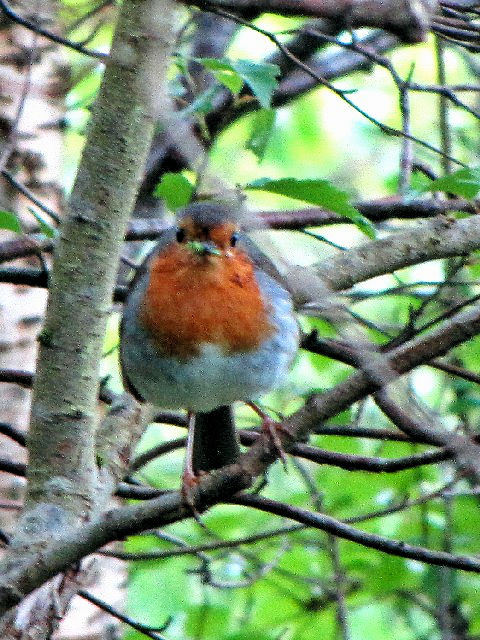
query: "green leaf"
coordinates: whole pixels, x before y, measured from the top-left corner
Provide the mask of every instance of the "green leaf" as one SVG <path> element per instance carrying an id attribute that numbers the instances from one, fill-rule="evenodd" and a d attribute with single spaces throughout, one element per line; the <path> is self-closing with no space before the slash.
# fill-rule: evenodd
<path id="1" fill-rule="evenodd" d="M 58 234 L 58 230 L 38 212 L 29 206 L 28 210 L 35 218 L 40 226 L 41 231 L 46 237 L 51 238 L 55 238 Z"/>
<path id="2" fill-rule="evenodd" d="M 275 123 L 275 111 L 271 109 L 262 109 L 257 112 L 253 120 L 252 127 L 249 140 L 247 141 L 246 148 L 252 151 L 260 162 L 263 160 Z"/>
<path id="3" fill-rule="evenodd" d="M 262 63 L 241 59 L 235 60 L 211 58 L 194 58 L 194 60 L 203 66 L 214 74 L 218 81 L 225 85 L 235 94 L 239 93 L 244 83 L 248 85 L 264 109 L 269 109 L 272 95 L 278 84 L 277 78 L 280 74 L 279 66 L 268 63 Z"/>
<path id="4" fill-rule="evenodd" d="M 218 70 L 213 72 L 215 77 L 218 81 L 226 86 L 233 94 L 237 95 L 240 91 L 244 83 L 241 77 L 237 74 L 231 71 L 227 70 Z"/>
<path id="5" fill-rule="evenodd" d="M 22 233 L 23 231 L 18 216 L 14 213 L 3 210 L 0 210 L 0 229 L 6 229 L 12 231 L 16 233 Z"/>
<path id="6" fill-rule="evenodd" d="M 274 179 L 262 178 L 246 185 L 245 189 L 266 191 L 272 193 L 303 201 L 313 205 L 323 207 L 349 219 L 364 233 L 372 239 L 376 236 L 375 228 L 350 202 L 349 195 L 344 191 L 339 189 L 326 180 L 304 179 L 300 180 L 293 178 Z"/>
<path id="7" fill-rule="evenodd" d="M 231 63 L 227 60 L 214 58 L 195 58 L 195 61 L 201 64 L 214 75 L 217 80 L 224 85 L 234 94 L 238 94 L 240 91 L 244 83 L 243 79 L 237 71 L 235 71 Z"/>
<path id="8" fill-rule="evenodd" d="M 468 199 L 472 199 L 476 197 L 480 190 L 480 167 L 472 168 L 465 167 L 447 176 L 442 177 L 432 181 L 428 185 L 424 190 L 433 191 L 440 191 L 454 194 Z"/>
<path id="9" fill-rule="evenodd" d="M 193 193 L 194 187 L 186 177 L 180 173 L 172 173 L 170 172 L 163 175 L 160 182 L 155 188 L 154 195 L 164 200 L 166 205 L 171 211 L 175 211 L 180 208 L 186 206 L 190 201 Z"/>
<path id="10" fill-rule="evenodd" d="M 280 68 L 276 65 L 265 63 L 260 63 L 242 59 L 231 62 L 234 70 L 242 77 L 245 82 L 251 89 L 259 101 L 261 106 L 266 110 L 270 107 L 272 95 L 278 84 L 277 78 L 280 74 Z"/>

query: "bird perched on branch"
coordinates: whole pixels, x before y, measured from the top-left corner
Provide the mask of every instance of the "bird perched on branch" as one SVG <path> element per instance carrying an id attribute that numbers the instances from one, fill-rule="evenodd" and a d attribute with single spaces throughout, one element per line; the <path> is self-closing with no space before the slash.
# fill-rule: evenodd
<path id="1" fill-rule="evenodd" d="M 178 225 L 163 232 L 158 243 L 139 268 L 130 286 L 121 323 L 120 361 L 125 385 L 136 398 L 164 408 L 186 408 L 190 414 L 183 487 L 188 489 L 201 471 L 209 471 L 236 461 L 240 451 L 233 421 L 231 406 L 234 401 L 251 401 L 281 384 L 298 349 L 299 333 L 290 295 L 281 283 L 281 277 L 272 262 L 239 230 L 242 214 L 241 207 L 213 201 L 189 205 L 178 215 Z"/>

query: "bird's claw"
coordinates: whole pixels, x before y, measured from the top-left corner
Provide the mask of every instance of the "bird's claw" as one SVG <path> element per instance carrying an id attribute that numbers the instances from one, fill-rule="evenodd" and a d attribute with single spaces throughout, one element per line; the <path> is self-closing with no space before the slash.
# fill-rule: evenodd
<path id="1" fill-rule="evenodd" d="M 285 469 L 287 470 L 287 457 L 278 433 L 279 430 L 291 438 L 292 435 L 287 427 L 274 420 L 253 402 L 247 402 L 246 404 L 261 418 L 262 422 L 261 427 L 263 432 L 265 433 L 277 454 L 281 459 Z"/>
<path id="2" fill-rule="evenodd" d="M 182 477 L 181 494 L 182 502 L 186 508 L 190 510 L 194 518 L 202 527 L 204 526 L 201 520 L 199 512 L 196 507 L 194 497 L 192 491 L 199 483 L 202 476 L 206 475 L 206 472 L 200 471 L 196 473 L 192 470 L 188 468 L 184 470 Z"/>
<path id="3" fill-rule="evenodd" d="M 288 430 L 280 423 L 277 422 L 268 416 L 264 415 L 262 418 L 262 431 L 266 434 L 273 446 L 273 447 L 282 461 L 284 468 L 287 469 L 287 457 L 278 433 L 278 431 L 282 431 L 288 435 L 290 435 Z"/>

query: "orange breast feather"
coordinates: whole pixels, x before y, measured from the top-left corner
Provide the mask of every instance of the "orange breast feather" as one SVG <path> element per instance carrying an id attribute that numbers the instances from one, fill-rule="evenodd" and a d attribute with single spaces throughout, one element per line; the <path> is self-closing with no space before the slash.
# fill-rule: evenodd
<path id="1" fill-rule="evenodd" d="M 255 348 L 272 333 L 273 328 L 268 318 L 267 310 L 255 278 L 253 266 L 244 252 L 238 249 L 231 249 L 228 255 L 202 257 L 194 254 L 183 245 L 173 245 L 154 258 L 149 281 L 140 314 L 140 320 L 152 336 L 163 354 L 185 358 L 198 354 L 200 343 L 213 343 L 220 346 L 228 353 L 247 352 Z"/>

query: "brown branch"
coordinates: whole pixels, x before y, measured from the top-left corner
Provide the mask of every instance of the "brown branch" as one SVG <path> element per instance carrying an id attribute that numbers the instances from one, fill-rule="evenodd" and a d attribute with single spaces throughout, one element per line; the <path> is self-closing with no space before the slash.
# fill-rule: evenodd
<path id="1" fill-rule="evenodd" d="M 422 547 L 414 546 L 402 541 L 397 541 L 356 529 L 330 516 L 320 513 L 313 513 L 303 509 L 254 495 L 242 495 L 231 499 L 229 503 L 252 507 L 262 511 L 291 519 L 306 525 L 332 534 L 336 536 L 388 554 L 411 559 L 430 564 L 451 567 L 477 573 L 480 573 L 480 560 L 474 557 L 453 554 L 442 551 L 436 551 Z"/>
<path id="2" fill-rule="evenodd" d="M 327 19 L 337 23 L 344 28 L 373 27 L 381 28 L 397 35 L 406 42 L 420 42 L 424 40 L 428 32 L 432 11 L 437 7 L 435 2 L 412 2 L 408 0 L 358 0 L 353 3 L 349 0 L 207 0 L 184 0 L 185 4 L 193 4 L 204 10 L 215 8 L 239 13 L 250 12 L 266 12 L 287 15 L 314 17 Z"/>
<path id="3" fill-rule="evenodd" d="M 5 369 L 1 368 L 0 371 L 0 383 L 12 383 L 20 386 L 24 388 L 31 389 L 33 382 L 34 374 L 30 372 L 21 370 Z"/>
<path id="4" fill-rule="evenodd" d="M 453 487 L 458 480 L 453 480 L 436 490 L 413 499 L 403 499 L 395 504 L 390 505 L 385 508 L 349 517 L 344 519 L 344 522 L 348 524 L 354 524 L 367 521 L 373 519 L 382 518 L 386 516 L 406 510 L 416 506 L 422 505 L 430 501 L 437 499 L 443 499 L 448 491 Z"/>
<path id="5" fill-rule="evenodd" d="M 225 549 L 236 548 L 243 545 L 248 545 L 271 538 L 285 535 L 306 529 L 301 525 L 291 525 L 277 529 L 232 540 L 219 540 L 214 542 L 173 549 L 143 552 L 138 553 L 132 552 L 104 550 L 100 552 L 103 555 L 127 561 L 136 561 L 168 559 L 168 558 L 189 555 L 195 555 L 201 552 L 215 551 Z"/>
<path id="6" fill-rule="evenodd" d="M 4 459 L 0 459 L 0 472 L 5 472 L 17 476 L 21 477 L 25 477 L 27 468 L 25 464 L 21 463 L 14 462 L 10 460 Z"/>
<path id="7" fill-rule="evenodd" d="M 329 51 L 325 54 L 310 56 L 309 61 L 309 67 L 318 75 L 330 81 L 347 75 L 356 71 L 371 71 L 372 63 L 364 53 L 343 49 L 339 51 Z M 297 69 L 282 79 L 272 98 L 272 104 L 276 107 L 282 106 L 316 88 L 319 84 L 313 77 Z M 384 53 L 398 46 L 398 38 L 382 31 L 376 31 L 359 40 L 365 50 L 373 50 L 379 54 Z M 236 115 L 252 108 L 247 105 L 236 104 L 230 110 Z"/>
<path id="8" fill-rule="evenodd" d="M 452 457 L 451 452 L 444 450 L 423 453 L 397 458 L 386 458 L 340 453 L 301 443 L 293 443 L 288 452 L 294 456 L 309 460 L 318 464 L 329 465 L 352 471 L 364 471 L 376 473 L 393 473 L 446 460 Z M 185 446 L 186 438 L 179 438 L 159 445 L 139 455 L 131 464 L 130 472 L 136 471 L 158 457 Z M 250 446 L 260 438 L 260 432 L 248 430 L 239 430 L 238 434 L 243 445 Z"/>
<path id="9" fill-rule="evenodd" d="M 12 187 L 50 217 L 55 223 L 59 224 L 61 220 L 59 214 L 45 204 L 31 191 L 24 185 L 17 180 L 6 170 L 2 169 L 0 173 L 6 180 L 9 184 Z"/>
<path id="10" fill-rule="evenodd" d="M 480 248 L 480 226 L 476 216 L 460 220 L 440 216 L 431 220 L 423 221 L 405 231 L 392 234 L 385 238 L 365 243 L 356 248 L 337 255 L 317 265 L 316 272 L 326 286 L 332 290 L 348 289 L 357 283 L 376 276 L 394 272 L 398 269 L 417 264 L 433 259 L 465 255 Z M 305 292 L 307 301 L 311 293 Z"/>
<path id="11" fill-rule="evenodd" d="M 380 222 L 392 219 L 410 219 L 435 217 L 441 214 L 446 214 L 451 211 L 460 211 L 468 213 L 476 213 L 476 206 L 470 201 L 459 199 L 440 201 L 431 199 L 421 200 L 415 200 L 409 203 L 404 203 L 395 198 L 384 199 L 353 203 L 359 211 L 373 222 Z M 330 211 L 319 208 L 313 208 L 282 211 L 267 211 L 256 214 L 263 224 L 273 229 L 284 229 L 291 230 L 302 229 L 309 226 L 321 226 L 337 224 L 351 224 L 351 220 Z M 40 236 L 26 237 L 0 242 L 0 262 L 7 261 L 36 254 L 40 252 L 50 252 L 53 248 L 53 240 Z M 138 218 L 130 222 L 125 237 L 126 241 L 155 240 L 167 226 L 166 222 L 162 219 L 156 218 Z M 18 278 L 18 284 L 22 284 L 20 275 L 16 275 L 12 272 L 12 278 Z M 7 271 L 4 282 L 10 281 Z"/>
<path id="12" fill-rule="evenodd" d="M 130 466 L 130 472 L 133 473 L 153 460 L 174 450 L 184 447 L 186 444 L 186 438 L 178 438 L 161 444 L 138 455 L 132 462 Z"/>
<path id="13" fill-rule="evenodd" d="M 147 502 L 111 510 L 96 521 L 78 528 L 73 540 L 70 534 L 46 546 L 41 552 L 42 562 L 33 561 L 26 566 L 17 566 L 0 581 L 0 611 L 4 611 L 18 602 L 20 598 L 57 573 L 63 570 L 86 555 L 112 541 L 148 529 L 162 526 L 192 515 L 189 509 L 183 503 L 179 493 L 171 493 Z M 198 485 L 193 491 L 196 505 L 199 510 L 203 510 L 222 499 L 226 499 L 252 483 L 254 478 L 275 459 L 276 453 L 271 449 L 267 440 L 263 436 L 237 464 L 226 467 L 201 479 Z M 417 559 L 438 564 L 454 565 L 465 570 L 480 571 L 480 563 L 475 559 L 425 550 L 425 554 Z M 418 548 L 404 547 L 391 541 L 385 541 L 387 553 L 405 548 L 407 553 L 413 548 L 416 554 Z M 360 532 L 361 543 L 374 541 L 373 548 L 378 548 L 379 537 L 367 538 Z M 349 527 L 348 532 L 350 537 L 355 530 Z M 339 536 L 339 531 L 335 529 L 333 533 Z M 316 526 L 319 521 L 315 521 L 311 526 Z M 379 538 L 382 544 L 385 539 Z"/>
<path id="14" fill-rule="evenodd" d="M 35 554 L 26 565 L 13 565 L 0 581 L 0 611 L 4 611 L 18 602 L 20 598 L 57 573 L 87 554 L 111 541 L 146 529 L 164 525 L 191 516 L 190 510 L 183 504 L 179 493 L 171 493 L 143 503 L 109 511 L 96 521 L 78 528 L 73 540 L 71 534 L 41 549 L 42 562 L 37 562 Z M 443 354 L 451 348 L 480 332 L 480 308 L 471 310 L 462 312 L 445 322 L 443 326 L 394 349 L 387 357 L 381 354 L 391 375 L 384 382 L 389 383 L 396 377 L 432 358 Z M 378 383 L 365 373 L 357 372 L 348 379 L 327 392 L 311 398 L 304 407 L 284 423 L 285 429 L 278 433 L 287 452 L 295 440 L 303 437 L 315 428 L 316 424 L 341 411 L 379 387 Z M 267 437 L 262 435 L 237 464 L 226 467 L 201 479 L 192 492 L 197 509 L 201 511 L 251 485 L 255 477 L 261 474 L 276 457 L 278 452 Z M 427 552 L 431 555 L 418 558 L 438 564 L 455 562 L 454 566 L 468 570 L 479 570 L 480 563 L 462 557 L 453 559 L 451 555 L 438 555 L 439 552 Z M 398 545 L 391 546 L 386 549 L 396 550 Z"/>
<path id="15" fill-rule="evenodd" d="M 145 485 L 130 484 L 125 482 L 120 482 L 117 486 L 115 493 L 115 496 L 130 500 L 151 500 L 160 496 L 165 495 L 169 491 L 164 491 Z"/>
<path id="16" fill-rule="evenodd" d="M 389 198 L 363 202 L 355 202 L 354 206 L 366 217 L 373 222 L 381 222 L 392 219 L 412 219 L 433 217 L 453 211 L 461 211 L 471 213 L 476 213 L 475 205 L 469 201 L 458 199 L 441 201 L 431 199 L 415 200 L 405 204 L 397 198 Z M 299 229 L 310 226 L 322 226 L 336 224 L 351 224 L 350 220 L 333 212 L 315 207 L 307 209 L 280 211 L 267 211 L 260 214 L 261 221 L 272 229 Z"/>
<path id="17" fill-rule="evenodd" d="M 437 422 L 432 420 L 420 407 L 410 407 L 402 400 L 402 405 L 393 399 L 391 394 L 384 389 L 375 395 L 376 402 L 389 419 L 405 433 L 414 437 L 418 435 L 430 439 L 433 443 L 446 448 L 460 472 L 468 478 L 475 488 L 480 482 L 480 446 L 471 438 L 456 432 L 452 432 L 438 427 Z"/>
<path id="18" fill-rule="evenodd" d="M 309 352 L 325 356 L 357 368 L 359 365 L 359 359 L 365 349 L 376 351 L 375 345 L 362 343 L 358 349 L 353 348 L 352 345 L 346 344 L 334 339 L 327 339 L 321 338 L 315 330 L 302 338 L 301 347 Z M 423 363 L 431 367 L 480 385 L 480 375 L 457 365 L 450 364 L 439 359 L 432 359 L 431 361 Z M 386 352 L 392 348 L 389 344 L 381 346 L 380 351 Z M 412 336 L 405 336 L 403 342 L 408 338 L 414 337 Z"/>
<path id="19" fill-rule="evenodd" d="M 4 262 L 34 255 L 36 255 L 41 252 L 53 251 L 53 243 L 52 239 L 37 235 L 31 236 L 16 237 L 13 239 L 0 242 L 0 262 Z"/>
<path id="20" fill-rule="evenodd" d="M 135 500 L 151 500 L 167 493 L 166 491 L 162 491 L 146 485 L 136 485 L 123 482 L 119 482 L 114 493 L 118 497 Z M 27 473 L 27 464 L 16 462 L 6 459 L 0 459 L 0 472 L 7 473 L 19 477 L 26 477 Z"/>
<path id="21" fill-rule="evenodd" d="M 28 567 L 27 575 L 23 566 L 13 567 L 6 579 L 2 592 L 5 597 L 5 606 L 15 603 L 20 594 L 27 592 L 52 575 L 52 571 L 61 570 L 92 549 L 103 540 L 135 532 L 148 527 L 170 522 L 190 515 L 181 504 L 177 495 L 166 495 L 136 507 L 128 507 L 106 514 L 100 523 L 92 524 L 78 530 L 80 538 L 52 544 L 42 557 L 43 562 Z M 444 353 L 453 346 L 477 333 L 480 329 L 479 309 L 458 314 L 440 328 L 395 349 L 387 360 L 388 368 L 398 375 L 431 358 Z M 304 409 L 287 421 L 286 425 L 295 437 L 305 434 L 321 420 L 334 414 L 377 388 L 377 383 L 366 374 L 360 372 L 328 392 L 311 400 Z M 257 442 L 243 458 L 240 464 L 224 470 L 200 482 L 197 492 L 199 508 L 204 508 L 216 502 L 223 495 L 228 495 L 246 486 L 274 459 L 276 452 L 271 450 L 263 438 L 259 438 Z M 446 227 L 451 235 L 453 226 L 456 236 L 447 238 L 448 242 L 438 234 L 433 236 L 435 251 L 439 246 L 444 250 L 450 248 L 454 238 L 464 247 L 474 242 L 475 228 L 468 224 L 472 221 L 464 220 L 445 225 L 444 220 L 440 225 L 440 230 Z M 438 221 L 434 221 L 436 226 L 430 227 L 424 241 L 432 245 L 432 232 L 438 228 Z M 357 250 L 357 258 L 366 252 L 372 250 L 372 245 Z M 400 237 L 399 247 L 405 238 L 400 233 L 395 238 Z M 398 248 L 393 244 L 388 247 L 391 252 Z M 374 244 L 382 248 L 382 240 Z M 285 442 L 286 449 L 289 443 Z"/>
<path id="22" fill-rule="evenodd" d="M 70 40 L 57 35 L 43 28 L 36 23 L 24 18 L 11 9 L 6 0 L 0 0 L 0 8 L 11 20 L 33 32 L 46 38 L 56 43 L 65 46 L 85 55 L 93 57 L 102 60 L 108 59 L 108 54 L 103 53 L 86 49 L 81 45 Z"/>
<path id="23" fill-rule="evenodd" d="M 77 593 L 81 597 L 109 614 L 147 637 L 153 640 L 165 640 L 165 637 L 159 634 L 163 631 L 169 626 L 170 620 L 160 627 L 152 627 L 141 623 L 128 616 L 125 615 L 104 601 L 98 598 L 84 589 L 80 589 Z"/>
<path id="24" fill-rule="evenodd" d="M 24 433 L 19 430 L 8 423 L 0 422 L 0 434 L 1 434 L 10 438 L 14 441 L 21 446 L 26 446 L 26 437 Z"/>
<path id="25" fill-rule="evenodd" d="M 394 473 L 446 460 L 452 457 L 452 453 L 443 449 L 438 451 L 428 452 L 393 459 L 348 454 L 322 449 L 313 446 L 300 443 L 296 443 L 290 449 L 289 453 L 296 456 L 304 458 L 316 463 L 334 466 L 351 471 L 362 471 L 376 473 Z"/>
<path id="26" fill-rule="evenodd" d="M 262 28 L 248 20 L 241 18 L 236 14 L 227 12 L 223 9 L 209 5 L 209 10 L 218 15 L 227 18 L 256 32 L 261 34 L 273 42 L 280 51 L 297 65 L 297 67 L 313 78 L 317 84 L 325 86 L 355 111 L 368 121 L 378 127 L 381 132 L 389 136 L 400 137 L 404 140 L 409 140 L 417 144 L 462 167 L 467 166 L 464 162 L 446 153 L 434 145 L 407 132 L 393 127 L 386 123 L 379 120 L 349 97 L 346 91 L 340 89 L 330 83 L 307 64 L 296 58 L 273 32 Z"/>
<path id="27" fill-rule="evenodd" d="M 348 437 L 372 439 L 387 440 L 398 442 L 405 442 L 410 443 L 413 441 L 404 434 L 391 429 L 386 429 L 370 427 L 363 427 L 349 424 L 345 425 L 328 424 L 317 426 L 313 432 L 316 435 L 339 437 Z M 429 443 L 421 441 L 422 444 L 427 444 Z M 414 442 L 420 442 L 416 440 Z"/>

